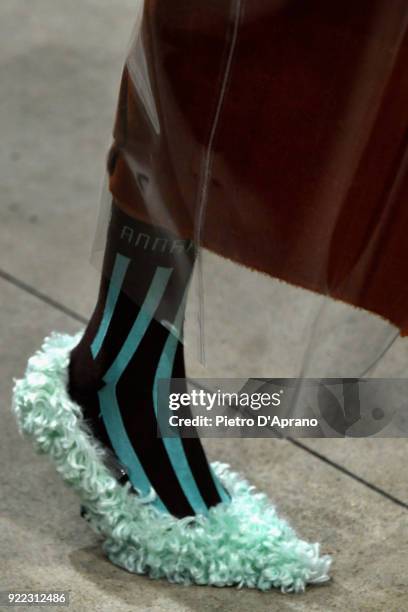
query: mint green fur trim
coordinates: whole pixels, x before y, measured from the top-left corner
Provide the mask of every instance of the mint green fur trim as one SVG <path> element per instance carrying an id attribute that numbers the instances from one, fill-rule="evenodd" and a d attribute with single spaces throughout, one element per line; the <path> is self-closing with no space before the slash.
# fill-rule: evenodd
<path id="1" fill-rule="evenodd" d="M 223 586 L 236 585 L 267 590 L 277 586 L 284 592 L 303 591 L 307 583 L 319 583 L 327 581 L 331 559 L 327 556 L 319 556 L 319 545 L 300 540 L 286 521 L 278 517 L 274 508 L 264 494 L 259 493 L 227 465 L 215 462 L 212 467 L 231 495 L 232 500 L 211 508 L 207 516 L 198 516 L 179 519 L 159 512 L 149 503 L 155 496 L 154 490 L 148 497 L 142 498 L 131 492 L 130 485 L 120 485 L 104 463 L 104 451 L 83 420 L 80 407 L 71 400 L 66 392 L 67 372 L 70 352 L 81 336 L 53 334 L 45 340 L 41 350 L 30 358 L 24 378 L 15 382 L 13 406 L 21 431 L 32 439 L 38 452 L 49 454 L 62 478 L 77 491 L 86 509 L 91 525 L 105 537 L 104 549 L 112 562 L 132 572 L 149 575 L 153 578 L 165 578 L 174 583 Z"/>

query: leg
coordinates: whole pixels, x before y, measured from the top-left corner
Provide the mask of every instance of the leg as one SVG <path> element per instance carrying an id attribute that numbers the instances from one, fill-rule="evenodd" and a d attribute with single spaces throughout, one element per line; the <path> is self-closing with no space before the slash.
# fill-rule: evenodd
<path id="1" fill-rule="evenodd" d="M 155 506 L 178 517 L 207 513 L 208 508 L 228 498 L 209 466 L 199 439 L 157 438 L 157 386 L 159 378 L 185 378 L 183 350 L 181 339 L 185 300 L 194 259 L 192 243 L 171 238 L 168 233 L 130 218 L 114 204 L 109 230 L 101 285 L 96 308 L 81 340 L 71 354 L 69 369 L 69 392 L 72 399 L 79 405 L 94 434 L 112 454 L 123 468 L 125 474 L 119 474 L 122 483 L 128 478 L 133 488 L 143 495 L 148 495 L 153 487 L 157 495 Z M 158 321 L 170 323 L 172 332 Z"/>
<path id="2" fill-rule="evenodd" d="M 101 286 L 96 309 L 82 338 L 54 334 L 46 339 L 40 351 L 29 360 L 25 376 L 14 385 L 14 408 L 20 428 L 34 443 L 37 450 L 50 456 L 64 480 L 77 491 L 91 525 L 104 536 L 104 548 L 112 562 L 130 571 L 183 584 L 237 585 L 264 590 L 303 591 L 306 584 L 328 581 L 329 557 L 319 555 L 319 546 L 300 540 L 286 521 L 280 518 L 265 495 L 254 494 L 254 487 L 224 464 L 216 463 L 210 469 L 198 440 L 169 442 L 156 438 L 157 379 L 185 376 L 181 343 L 184 302 L 193 263 L 191 244 L 194 214 L 197 156 L 211 123 L 212 114 L 198 113 L 197 130 L 191 130 L 191 116 L 184 112 L 177 129 L 169 129 L 174 138 L 171 147 L 164 136 L 168 125 L 160 98 L 158 83 L 163 66 L 159 60 L 157 78 L 148 82 L 154 71 L 151 64 L 159 40 L 166 55 L 172 48 L 188 60 L 189 72 L 200 75 L 194 97 L 186 106 L 186 110 L 205 108 L 210 112 L 217 101 L 220 72 L 230 38 L 230 1 L 188 0 L 175 9 L 157 0 L 145 2 L 144 36 L 135 52 L 140 62 L 135 66 L 130 59 L 124 72 L 114 142 L 108 161 L 111 194 L 120 207 L 113 206 Z M 174 32 L 202 59 L 202 70 L 179 41 L 171 42 Z M 174 64 L 171 81 L 184 75 L 177 60 Z M 131 85 L 135 68 L 139 78 Z M 192 24 L 203 34 L 197 37 Z M 203 92 L 201 84 L 211 86 Z"/>
<path id="3" fill-rule="evenodd" d="M 124 222 L 138 235 L 153 232 L 153 239 L 168 240 L 160 230 L 131 220 L 114 207 L 110 228 L 102 281 L 97 307 L 82 339 L 55 334 L 45 340 L 41 350 L 29 360 L 25 377 L 15 383 L 14 408 L 21 430 L 34 441 L 37 450 L 49 454 L 63 479 L 78 493 L 88 521 L 104 538 L 104 548 L 112 562 L 129 571 L 184 584 L 237 585 L 266 590 L 276 587 L 284 591 L 303 591 L 306 584 L 327 581 L 331 558 L 319 555 L 319 546 L 300 540 L 287 522 L 279 517 L 265 495 L 254 494 L 254 487 L 224 464 L 208 465 L 199 440 L 179 440 L 169 445 L 156 436 L 155 405 L 155 379 L 185 374 L 180 339 L 184 308 L 183 301 L 192 265 L 173 267 L 180 272 L 172 277 L 170 253 L 160 253 L 158 261 L 143 252 L 136 258 L 120 241 Z M 171 331 L 163 323 L 168 320 Z"/>

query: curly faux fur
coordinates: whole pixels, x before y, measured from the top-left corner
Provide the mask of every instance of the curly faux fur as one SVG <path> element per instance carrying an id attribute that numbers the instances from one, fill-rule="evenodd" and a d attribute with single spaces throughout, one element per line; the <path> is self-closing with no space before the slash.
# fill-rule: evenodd
<path id="1" fill-rule="evenodd" d="M 303 591 L 307 583 L 320 583 L 327 580 L 331 559 L 327 556 L 319 557 L 319 545 L 300 540 L 286 521 L 278 517 L 274 508 L 264 494 L 259 493 L 237 474 L 229 470 L 229 465 L 214 462 L 213 468 L 230 493 L 233 501 L 210 508 L 208 515 L 178 519 L 160 512 L 149 503 L 155 495 L 154 490 L 148 498 L 142 498 L 133 493 L 129 485 L 120 485 L 106 466 L 104 450 L 91 434 L 82 416 L 80 407 L 71 400 L 66 391 L 67 369 L 70 351 L 79 340 L 79 336 L 53 334 L 44 341 L 42 349 L 30 358 L 24 378 L 15 382 L 13 406 L 21 431 L 32 439 L 38 452 L 49 454 L 62 478 L 78 492 L 91 525 L 105 537 L 104 548 L 112 562 L 132 572 L 149 575 L 153 578 L 165 578 L 175 583 L 223 586 L 236 585 L 267 590 L 276 586 L 284 592 Z"/>

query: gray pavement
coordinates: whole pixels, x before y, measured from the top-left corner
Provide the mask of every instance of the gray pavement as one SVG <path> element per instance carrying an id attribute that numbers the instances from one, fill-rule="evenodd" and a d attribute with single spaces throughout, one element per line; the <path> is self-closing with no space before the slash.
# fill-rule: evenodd
<path id="1" fill-rule="evenodd" d="M 230 611 L 267 610 L 401 612 L 408 610 L 408 495 L 406 485 L 407 445 L 405 440 L 301 440 L 301 445 L 275 440 L 207 440 L 209 456 L 232 464 L 268 495 L 304 538 L 321 542 L 323 550 L 334 555 L 333 580 L 325 586 L 310 588 L 304 595 L 284 596 L 277 592 L 263 594 L 246 590 L 175 586 L 126 573 L 111 565 L 102 555 L 98 538 L 79 517 L 77 498 L 61 482 L 45 458 L 35 456 L 29 443 L 19 437 L 10 409 L 12 378 L 22 374 L 27 357 L 40 346 L 41 340 L 51 330 L 76 332 L 93 307 L 98 283 L 98 272 L 89 262 L 99 208 L 99 200 L 123 57 L 133 24 L 136 0 L 80 0 L 62 3 L 49 0 L 3 0 L 0 9 L 1 47 L 0 72 L 2 87 L 0 118 L 2 139 L 1 160 L 2 204 L 0 210 L 1 393 L 0 589 L 69 589 L 72 611 Z M 212 318 L 213 308 L 207 309 L 211 367 L 214 375 L 249 375 L 248 368 L 270 352 L 261 325 L 254 327 L 253 337 L 260 341 L 238 346 L 234 331 L 234 307 L 227 314 L 232 326 L 223 325 L 222 317 Z M 287 350 L 267 362 L 266 375 L 290 375 L 298 352 L 298 330 L 270 325 L 270 340 L 284 341 Z M 408 376 L 408 340 L 397 339 L 377 368 L 380 374 Z M 197 362 L 194 340 L 188 348 L 190 374 L 197 376 L 205 371 Z M 376 323 L 374 328 L 380 342 L 391 331 Z M 194 337 L 194 295 L 187 328 Z M 227 264 L 224 275 L 236 286 Z M 274 301 L 278 303 L 281 289 L 274 287 Z M 305 295 L 301 307 L 316 299 Z M 218 264 L 209 256 L 208 271 Z M 243 284 L 259 282 L 243 277 Z M 299 308 L 299 301 L 294 298 L 292 308 Z"/>

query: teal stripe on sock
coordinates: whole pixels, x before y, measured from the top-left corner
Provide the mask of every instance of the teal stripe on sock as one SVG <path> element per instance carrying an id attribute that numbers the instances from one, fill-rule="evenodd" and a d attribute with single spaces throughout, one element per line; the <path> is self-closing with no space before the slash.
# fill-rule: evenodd
<path id="1" fill-rule="evenodd" d="M 163 438 L 163 443 L 165 447 L 171 463 L 181 487 L 195 513 L 208 514 L 208 509 L 204 501 L 198 488 L 186 457 L 182 442 L 180 438 Z M 157 387 L 159 379 L 170 379 L 173 368 L 173 364 L 178 340 L 174 335 L 170 334 L 167 340 L 156 371 L 153 389 L 153 398 L 157 417 L 158 391 Z"/>
<path id="2" fill-rule="evenodd" d="M 180 437 L 163 438 L 163 442 L 174 470 L 179 481 L 180 485 L 190 504 L 196 513 L 207 514 L 208 510 L 207 506 L 202 497 L 188 462 L 182 442 Z M 166 379 L 163 397 L 169 396 L 170 379 L 172 375 L 174 363 L 178 342 L 178 338 L 174 334 L 170 333 L 165 345 L 156 371 L 153 389 L 153 396 L 156 418 L 158 413 L 158 384 L 160 379 Z M 176 316 L 175 324 L 176 330 L 181 330 L 184 314 L 186 294 Z M 229 500 L 210 467 L 212 477 L 220 498 L 224 501 Z"/>
<path id="3" fill-rule="evenodd" d="M 107 383 L 116 383 L 124 371 L 138 347 L 153 317 L 157 307 L 161 300 L 173 269 L 169 268 L 158 267 L 156 271 L 147 295 L 142 305 L 138 315 L 122 347 L 115 360 L 105 375 L 103 380 Z"/>
<path id="4" fill-rule="evenodd" d="M 132 357 L 135 353 L 150 323 L 161 300 L 172 272 L 172 268 L 158 267 L 154 276 L 148 292 L 137 317 L 121 349 L 112 365 L 103 378 L 106 385 L 98 394 L 102 416 L 113 447 L 120 461 L 126 467 L 131 484 L 145 495 L 151 491 L 151 484 L 138 458 L 128 437 L 121 415 L 116 395 L 117 384 Z M 158 496 L 153 504 L 164 512 L 168 511 Z"/>
<path id="5" fill-rule="evenodd" d="M 212 467 L 210 463 L 209 468 L 210 472 L 214 483 L 220 498 L 223 502 L 229 502 L 232 500 L 231 499 L 230 495 L 226 492 L 224 488 L 221 484 Z"/>
<path id="6" fill-rule="evenodd" d="M 123 282 L 130 260 L 130 259 L 117 253 L 115 261 L 104 310 L 102 320 L 97 333 L 91 345 L 91 351 L 94 358 L 98 355 L 110 324 Z"/>
<path id="7" fill-rule="evenodd" d="M 120 461 L 125 466 L 130 481 L 134 487 L 138 489 L 143 497 L 151 493 L 152 487 L 148 478 L 129 440 L 122 418 L 116 396 L 116 386 L 108 385 L 98 392 L 102 417 L 109 434 L 113 448 Z M 151 503 L 158 509 L 164 512 L 168 512 L 160 498 L 157 496 Z"/>

